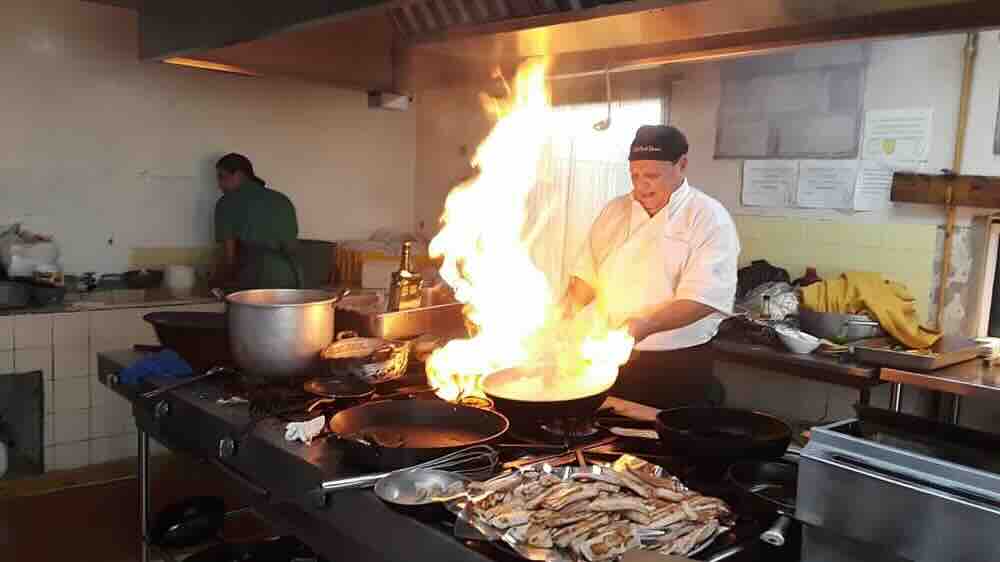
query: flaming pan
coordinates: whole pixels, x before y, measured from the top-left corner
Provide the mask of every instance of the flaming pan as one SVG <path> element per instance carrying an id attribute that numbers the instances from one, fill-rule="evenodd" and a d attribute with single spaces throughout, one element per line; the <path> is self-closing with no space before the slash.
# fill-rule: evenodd
<path id="1" fill-rule="evenodd" d="M 490 374 L 482 379 L 483 390 L 494 403 L 497 410 L 516 422 L 539 423 L 569 419 L 585 420 L 591 418 L 604 402 L 614 382 L 588 383 L 582 381 L 577 385 L 556 382 L 553 385 L 555 369 L 551 364 L 510 368 Z"/>

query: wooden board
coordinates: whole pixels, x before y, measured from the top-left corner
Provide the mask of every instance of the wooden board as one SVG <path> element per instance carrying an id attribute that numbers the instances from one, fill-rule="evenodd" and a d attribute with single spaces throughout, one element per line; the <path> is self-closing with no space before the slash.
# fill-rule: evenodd
<path id="1" fill-rule="evenodd" d="M 1000 208 L 1000 177 L 974 176 L 964 175 L 954 176 L 895 173 L 891 190 L 891 201 L 942 205 L 946 204 L 947 187 L 952 186 L 952 203 L 957 206 L 988 208 Z"/>

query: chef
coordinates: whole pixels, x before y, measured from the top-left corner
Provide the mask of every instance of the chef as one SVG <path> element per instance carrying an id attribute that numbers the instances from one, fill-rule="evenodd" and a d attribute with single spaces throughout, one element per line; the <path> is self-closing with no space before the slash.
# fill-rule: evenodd
<path id="1" fill-rule="evenodd" d="M 688 143 L 683 133 L 672 126 L 640 126 L 628 155 L 633 192 L 612 200 L 595 220 L 578 264 L 574 269 L 564 303 L 570 315 L 587 308 L 606 317 L 611 326 L 625 327 L 637 342 L 631 360 L 621 367 L 612 395 L 661 408 L 722 402 L 722 387 L 712 374 L 712 356 L 708 345 L 726 314 L 731 314 L 737 285 L 738 235 L 730 215 L 720 203 L 689 184 L 685 176 L 688 163 Z"/>
<path id="2" fill-rule="evenodd" d="M 224 156 L 216 164 L 218 186 L 222 194 L 215 207 L 215 232 L 217 241 L 222 245 L 220 262 L 214 285 L 232 289 L 300 288 L 302 273 L 293 255 L 298 234 L 298 226 L 295 208 L 287 196 L 266 186 L 265 182 L 255 175 L 251 161 L 241 154 L 230 153 Z"/>

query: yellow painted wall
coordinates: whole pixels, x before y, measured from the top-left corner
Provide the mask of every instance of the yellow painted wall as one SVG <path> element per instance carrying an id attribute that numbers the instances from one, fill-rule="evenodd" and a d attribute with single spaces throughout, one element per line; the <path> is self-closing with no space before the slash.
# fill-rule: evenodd
<path id="1" fill-rule="evenodd" d="M 919 224 L 868 224 L 769 217 L 734 216 L 742 248 L 740 259 L 740 267 L 758 259 L 765 259 L 772 264 L 786 269 L 793 279 L 802 275 L 808 265 L 816 267 L 819 275 L 824 278 L 834 277 L 847 270 L 880 272 L 884 277 L 906 284 L 916 298 L 920 318 L 927 318 L 932 284 L 933 260 L 936 243 L 936 226 Z"/>

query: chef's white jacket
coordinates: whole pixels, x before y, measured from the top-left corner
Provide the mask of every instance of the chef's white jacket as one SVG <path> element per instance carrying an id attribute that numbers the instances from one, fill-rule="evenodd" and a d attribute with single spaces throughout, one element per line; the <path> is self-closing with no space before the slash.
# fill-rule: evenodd
<path id="1" fill-rule="evenodd" d="M 595 289 L 597 297 L 593 306 L 614 327 L 631 318 L 645 313 L 667 300 L 689 300 L 699 302 L 727 314 L 732 313 L 737 283 L 737 264 L 740 247 L 737 232 L 730 215 L 720 203 L 692 186 L 686 180 L 671 196 L 667 205 L 652 217 L 628 194 L 612 200 L 597 218 L 573 274 Z M 687 348 L 708 342 L 716 333 L 724 315 L 717 312 L 679 329 L 652 334 L 636 345 L 638 350 L 667 350 Z"/>

